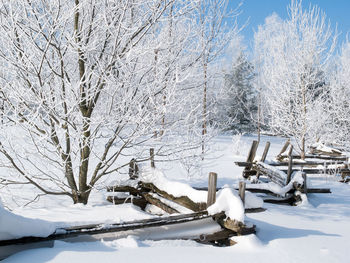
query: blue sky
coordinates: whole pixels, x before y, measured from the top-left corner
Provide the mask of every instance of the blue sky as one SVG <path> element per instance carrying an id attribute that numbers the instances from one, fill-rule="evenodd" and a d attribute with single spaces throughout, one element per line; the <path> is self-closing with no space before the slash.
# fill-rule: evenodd
<path id="1" fill-rule="evenodd" d="M 258 25 L 263 24 L 266 17 L 270 15 L 274 12 L 278 14 L 281 18 L 285 18 L 288 16 L 287 7 L 290 3 L 290 0 L 244 0 L 241 9 L 242 13 L 238 16 L 238 21 L 241 26 L 249 18 L 249 23 L 242 32 L 245 40 L 244 42 L 249 49 L 252 45 L 252 42 L 254 33 L 257 29 Z M 350 39 L 350 0 L 303 0 L 303 7 L 308 8 L 310 4 L 317 5 L 320 9 L 326 13 L 328 19 L 330 20 L 332 27 L 338 26 L 338 31 L 343 32 L 339 38 L 339 42 L 344 41 L 347 33 L 348 33 Z M 229 7 L 234 8 L 236 7 L 240 0 L 229 0 Z"/>

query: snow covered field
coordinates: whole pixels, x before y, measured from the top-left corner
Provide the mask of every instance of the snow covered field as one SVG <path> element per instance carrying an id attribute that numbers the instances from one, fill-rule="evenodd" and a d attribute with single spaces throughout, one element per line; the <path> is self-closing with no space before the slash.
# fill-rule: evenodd
<path id="1" fill-rule="evenodd" d="M 348 244 L 350 244 L 350 185 L 338 183 L 332 175 L 323 178 L 313 177 L 308 183 L 315 187 L 324 187 L 331 188 L 333 194 L 308 194 L 308 201 L 297 207 L 268 204 L 264 204 L 265 212 L 253 214 L 247 214 L 245 220 L 252 222 L 257 225 L 257 234 L 232 238 L 238 243 L 231 247 L 215 247 L 199 244 L 193 241 L 176 240 L 161 240 L 157 241 L 145 240 L 134 234 L 113 240 L 101 240 L 93 242 L 83 242 L 71 243 L 55 240 L 53 248 L 41 248 L 24 251 L 7 258 L 3 262 L 107 262 L 241 262 L 348 262 Z M 9 197 L 10 193 L 0 190 L 5 207 L 11 208 L 13 213 L 30 218 L 46 220 L 56 226 L 62 226 L 104 222 L 108 223 L 129 221 L 133 219 L 150 218 L 151 216 L 129 204 L 116 207 L 105 201 L 105 192 L 95 192 L 91 197 L 89 206 L 71 205 L 71 199 L 66 199 L 46 196 L 24 207 L 15 207 L 15 200 Z M 212 147 L 217 151 L 211 155 L 213 160 L 200 172 L 189 177 L 180 164 L 156 164 L 171 179 L 186 182 L 194 186 L 206 186 L 208 171 L 218 172 L 218 186 L 237 184 L 241 174 L 241 168 L 234 165 L 233 161 L 245 159 L 253 137 L 244 137 L 240 142 L 232 141 L 232 136 L 222 136 L 215 139 Z M 280 150 L 284 139 L 263 137 L 257 154 L 261 154 L 266 140 L 270 140 L 272 145 L 267 159 L 272 159 Z M 11 192 L 24 199 L 33 195 L 31 188 L 26 190 L 22 188 Z M 5 214 L 0 212 L 0 233 L 2 220 Z"/>

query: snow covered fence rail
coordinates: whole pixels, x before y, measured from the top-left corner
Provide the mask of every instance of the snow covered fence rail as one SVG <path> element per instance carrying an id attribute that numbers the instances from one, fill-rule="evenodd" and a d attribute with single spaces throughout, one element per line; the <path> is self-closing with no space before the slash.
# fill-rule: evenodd
<path id="1" fill-rule="evenodd" d="M 244 223 L 245 206 L 251 208 L 261 208 L 263 202 L 260 198 L 247 194 L 245 205 L 243 202 L 244 198 L 243 189 L 240 196 L 235 190 L 227 188 L 223 189 L 217 194 L 216 187 L 217 173 L 210 173 L 208 183 L 208 191 L 197 190 L 186 184 L 168 180 L 158 169 L 150 168 L 152 169 L 141 171 L 137 179 L 132 178 L 122 183 L 106 189 L 111 192 L 114 192 L 118 195 L 112 195 L 106 198 L 112 202 L 118 199 L 118 205 L 121 198 L 119 193 L 129 195 L 125 200 L 130 197 L 131 200 L 142 198 L 151 205 L 156 206 L 165 212 L 170 214 L 179 213 L 186 213 L 193 211 L 208 213 L 213 216 L 213 218 L 222 228 L 219 234 L 214 233 L 210 238 L 219 237 L 226 234 L 235 235 L 239 235 L 254 231 L 254 226 L 247 227 Z M 208 240 L 210 237 L 203 237 L 202 240 Z M 124 193 L 125 189 L 128 193 Z M 221 214 L 224 210 L 224 215 Z"/>
<path id="2" fill-rule="evenodd" d="M 303 161 L 305 160 L 294 161 L 293 156 L 293 147 L 288 141 L 283 147 L 280 153 L 277 157 L 278 161 L 290 146 L 288 153 L 288 161 L 266 162 L 265 161 L 270 144 L 268 142 L 265 147 L 262 157 L 260 161 L 255 160 L 252 156 L 254 156 L 257 149 L 257 141 L 253 141 L 248 157 L 246 162 L 235 162 L 235 164 L 244 168 L 243 177 L 247 179 L 252 179 L 253 184 L 248 184 L 246 190 L 273 195 L 264 197 L 264 202 L 279 203 L 286 203 L 293 204 L 298 203 L 301 193 L 330 193 L 330 189 L 311 189 L 307 188 L 307 173 L 318 173 L 324 173 L 326 169 L 337 169 L 346 172 L 347 170 L 347 164 L 341 164 L 334 167 L 325 168 L 320 172 L 320 169 L 310 168 L 304 169 L 304 167 L 317 167 L 325 162 L 314 159 L 313 161 Z M 261 180 L 260 176 L 265 177 Z M 257 182 L 261 182 L 258 184 L 254 184 Z M 340 158 L 339 156 L 335 158 Z"/>
<path id="3" fill-rule="evenodd" d="M 225 213 L 223 212 L 212 215 L 205 211 L 188 214 L 164 217 L 160 217 L 115 224 L 92 224 L 58 229 L 52 234 L 46 237 L 28 236 L 14 239 L 0 240 L 0 260 L 1 260 L 15 253 L 28 249 L 44 247 L 53 247 L 53 240 L 63 240 L 68 242 L 81 241 L 95 241 L 103 238 L 105 239 L 116 238 L 118 233 L 133 233 L 133 231 L 144 229 L 155 229 L 162 226 L 168 226 L 165 231 L 176 231 L 179 225 L 192 223 L 190 222 L 198 222 L 198 224 L 208 224 L 208 219 L 215 218 L 220 219 L 225 218 Z M 180 236 L 176 239 L 193 240 L 205 244 L 217 245 L 221 246 L 232 245 L 229 238 L 233 236 L 250 234 L 255 233 L 255 225 L 244 226 L 240 225 L 239 231 L 233 231 L 229 229 L 222 229 L 215 232 L 206 230 L 201 231 L 201 234 L 195 234 Z"/>
<path id="4" fill-rule="evenodd" d="M 348 177 L 350 178 L 349 160 L 349 156 L 345 153 L 338 149 L 333 148 L 325 145 L 321 143 L 316 143 L 309 147 L 309 153 L 302 157 L 301 155 L 291 155 L 293 154 L 285 155 L 284 153 L 287 148 L 282 150 L 281 152 L 276 158 L 279 162 L 273 165 L 277 166 L 282 166 L 285 164 L 283 162 L 286 158 L 290 160 L 298 159 L 298 162 L 293 162 L 293 166 L 300 166 L 303 171 L 307 174 L 326 174 L 333 175 L 340 174 L 342 178 L 341 182 L 346 182 Z M 309 167 L 305 170 L 304 167 Z M 290 146 L 292 150 L 292 145 L 290 145 Z"/>
<path id="5" fill-rule="evenodd" d="M 84 235 L 90 235 L 124 231 L 133 230 L 143 228 L 176 224 L 205 219 L 213 216 L 214 215 L 209 215 L 207 211 L 203 211 L 194 213 L 165 217 L 160 217 L 148 219 L 141 220 L 137 220 L 129 222 L 112 224 L 93 224 L 62 228 L 57 229 L 54 233 L 46 237 L 36 237 L 32 236 L 24 237 L 16 239 L 4 240 L 0 240 L 0 247 L 9 245 L 30 243 L 71 238 Z M 224 215 L 224 213 L 220 213 L 214 216 L 220 217 Z"/>
<path id="6" fill-rule="evenodd" d="M 137 180 L 128 180 L 113 186 L 108 187 L 107 190 L 111 195 L 107 196 L 107 200 L 115 204 L 132 203 L 144 210 L 147 204 L 154 205 L 170 214 L 177 213 L 185 213 L 191 211 L 202 211 L 215 202 L 217 191 L 221 191 L 222 189 L 216 187 L 216 173 L 210 173 L 208 183 L 209 181 L 208 187 L 192 187 L 186 184 L 166 180 L 164 176 L 158 174 L 158 178 L 154 180 L 147 180 L 140 178 Z M 246 198 L 245 212 L 250 213 L 265 211 L 262 207 L 262 202 L 254 202 L 255 199 L 253 195 L 249 193 Z M 240 189 L 231 189 L 235 191 Z"/>

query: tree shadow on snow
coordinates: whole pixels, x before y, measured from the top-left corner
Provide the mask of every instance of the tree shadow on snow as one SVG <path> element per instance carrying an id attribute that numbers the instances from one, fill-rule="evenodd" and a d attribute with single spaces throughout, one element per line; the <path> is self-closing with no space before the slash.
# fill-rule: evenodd
<path id="1" fill-rule="evenodd" d="M 257 231 L 256 235 L 265 245 L 269 243 L 271 241 L 277 239 L 281 239 L 298 238 L 310 236 L 330 236 L 339 237 L 339 235 L 337 234 L 328 234 L 320 231 L 314 230 L 303 229 L 293 228 L 289 228 L 271 224 L 266 222 L 254 219 L 250 219 L 250 221 L 256 225 Z"/>
<path id="2" fill-rule="evenodd" d="M 40 263 L 49 262 L 61 253 L 69 251 L 73 251 L 78 253 L 81 252 L 114 252 L 117 250 L 108 246 L 107 246 L 101 242 L 92 242 L 72 243 L 61 241 L 55 241 L 53 248 L 48 246 L 42 247 L 38 246 L 37 248 L 30 249 L 22 251 L 12 255 L 0 262 L 5 263 L 19 262 Z"/>

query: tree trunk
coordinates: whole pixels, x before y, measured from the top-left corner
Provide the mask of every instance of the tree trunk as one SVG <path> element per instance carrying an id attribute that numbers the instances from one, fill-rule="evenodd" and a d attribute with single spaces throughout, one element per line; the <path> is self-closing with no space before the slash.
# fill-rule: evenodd
<path id="1" fill-rule="evenodd" d="M 203 68 L 204 74 L 204 78 L 203 97 L 203 115 L 202 134 L 202 160 L 204 160 L 205 146 L 205 136 L 207 133 L 207 61 L 205 57 L 204 58 Z"/>
<path id="2" fill-rule="evenodd" d="M 82 204 L 86 205 L 88 202 L 89 197 L 91 190 L 92 189 L 90 189 L 85 192 L 81 192 L 73 194 L 73 197 L 72 197 L 74 204 L 82 203 Z"/>

